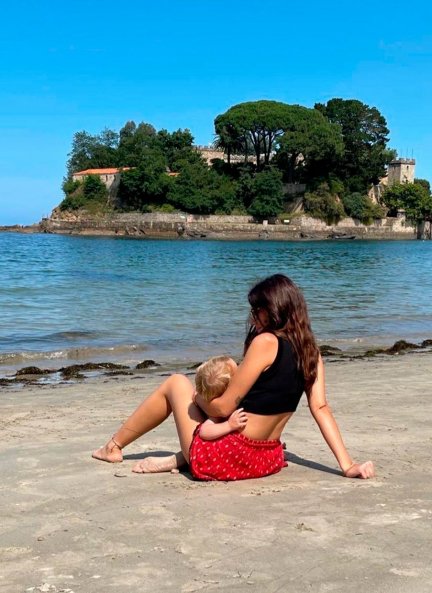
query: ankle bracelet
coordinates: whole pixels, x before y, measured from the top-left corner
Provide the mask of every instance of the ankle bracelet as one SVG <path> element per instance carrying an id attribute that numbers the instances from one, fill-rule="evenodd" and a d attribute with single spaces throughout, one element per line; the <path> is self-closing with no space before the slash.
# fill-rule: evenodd
<path id="1" fill-rule="evenodd" d="M 121 450 L 122 448 L 112 436 L 111 440 L 114 444 L 115 446 Z"/>

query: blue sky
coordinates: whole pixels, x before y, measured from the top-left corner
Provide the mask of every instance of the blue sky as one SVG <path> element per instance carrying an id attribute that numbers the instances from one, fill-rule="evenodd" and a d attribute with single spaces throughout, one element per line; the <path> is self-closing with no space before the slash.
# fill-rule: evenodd
<path id="1" fill-rule="evenodd" d="M 37 222 L 62 200 L 61 184 L 73 134 L 80 129 L 96 134 L 105 127 L 118 130 L 127 120 L 144 121 L 169 130 L 189 127 L 199 145 L 213 141 L 213 119 L 235 103 L 265 98 L 311 106 L 335 97 L 356 98 L 378 108 L 386 118 L 391 132 L 390 146 L 397 149 L 400 155 L 417 158 L 416 176 L 432 180 L 432 6 L 425 0 L 410 2 L 399 1 L 327 2 L 312 0 L 300 3 L 289 0 L 246 1 L 208 0 L 131 0 L 123 4 L 112 0 L 14 1 L 2 7 L 0 90 L 0 225 Z"/>

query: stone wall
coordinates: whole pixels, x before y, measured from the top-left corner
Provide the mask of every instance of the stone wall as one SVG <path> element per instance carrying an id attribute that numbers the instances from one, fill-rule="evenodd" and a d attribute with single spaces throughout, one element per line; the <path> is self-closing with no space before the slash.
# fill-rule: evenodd
<path id="1" fill-rule="evenodd" d="M 295 216 L 286 223 L 268 224 L 254 221 L 250 216 L 189 215 L 180 213 L 151 213 L 145 214 L 131 213 L 96 216 L 55 211 L 52 217 L 41 222 L 41 231 L 49 233 L 95 235 L 128 236 L 146 238 L 196 238 L 245 240 L 258 239 L 292 240 L 307 239 L 325 239 L 335 235 L 340 236 L 354 237 L 358 239 L 417 239 L 417 230 L 406 222 L 404 217 L 379 219 L 368 226 L 350 218 L 342 219 L 338 225 L 328 225 L 322 221 L 304 216 Z"/>
<path id="2" fill-rule="evenodd" d="M 370 225 L 364 225 L 360 221 L 348 217 L 343 219 L 336 225 L 328 225 L 322 221 L 303 216 L 296 219 L 296 224 L 299 225 L 303 232 L 312 231 L 316 233 L 328 235 L 332 233 L 339 234 L 355 235 L 358 238 L 362 238 L 366 239 L 373 238 L 396 238 L 417 239 L 417 232 L 416 228 L 407 222 L 404 216 L 391 218 L 377 219 Z"/>

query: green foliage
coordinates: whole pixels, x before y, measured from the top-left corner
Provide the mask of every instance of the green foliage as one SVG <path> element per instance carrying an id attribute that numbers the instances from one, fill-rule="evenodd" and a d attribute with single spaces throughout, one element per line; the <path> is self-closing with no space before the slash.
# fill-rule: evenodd
<path id="1" fill-rule="evenodd" d="M 166 162 L 163 154 L 158 148 L 143 148 L 141 152 L 141 157 L 137 166 L 130 170 L 123 172 L 121 176 L 118 192 L 118 198 L 122 209 L 147 211 L 149 204 L 161 204 L 166 202 L 166 197 L 171 183 L 171 179 L 166 172 Z"/>
<path id="2" fill-rule="evenodd" d="M 414 183 L 418 184 L 423 186 L 429 195 L 431 194 L 431 186 L 429 181 L 425 179 L 415 178 L 414 181 Z"/>
<path id="3" fill-rule="evenodd" d="M 59 206 L 61 210 L 76 210 L 84 208 L 87 210 L 93 209 L 98 211 L 106 208 L 108 193 L 105 185 L 97 175 L 89 175 L 84 178 L 83 182 L 75 181 L 71 179 L 66 179 L 63 183 L 63 190 L 66 196 Z"/>
<path id="4" fill-rule="evenodd" d="M 159 212 L 168 213 L 172 213 L 176 211 L 172 204 L 166 203 L 165 203 L 158 207 L 157 206 L 157 211 Z"/>
<path id="5" fill-rule="evenodd" d="M 135 167 L 140 166 L 145 155 L 150 151 L 156 151 L 163 155 L 165 163 L 165 167 L 171 170 L 175 170 L 175 161 L 187 159 L 192 153 L 197 154 L 193 147 L 193 137 L 189 130 L 178 130 L 171 133 L 164 129 L 157 132 L 153 126 L 147 123 L 141 122 L 138 126 L 132 121 L 128 121 L 120 131 L 119 135 L 120 139 L 118 150 L 118 163 L 123 166 Z"/>
<path id="6" fill-rule="evenodd" d="M 143 154 L 150 150 L 157 148 L 157 136 L 156 129 L 150 124 L 143 122 L 137 125 L 132 121 L 128 121 L 120 131 L 119 136 L 118 156 L 117 161 L 120 166 L 131 167 L 135 167 L 139 166 L 143 158 Z"/>
<path id="7" fill-rule="evenodd" d="M 333 175 L 330 174 L 326 180 L 329 186 L 330 193 L 337 195 L 340 197 L 344 194 L 345 190 L 345 187 L 343 182 L 338 178 Z"/>
<path id="8" fill-rule="evenodd" d="M 66 196 L 59 205 L 60 210 L 64 211 L 65 210 L 77 210 L 85 207 L 86 201 L 82 193 L 83 192 L 79 192 Z"/>
<path id="9" fill-rule="evenodd" d="M 176 164 L 180 161 L 189 160 L 187 161 L 193 160 L 194 156 L 198 155 L 197 151 L 193 147 L 193 137 L 191 133 L 188 129 L 182 130 L 180 129 L 171 133 L 164 129 L 162 129 L 157 134 L 157 139 L 159 148 L 165 157 L 168 168 L 173 171 L 177 171 Z"/>
<path id="10" fill-rule="evenodd" d="M 198 161 L 193 163 L 186 162 L 182 163 L 180 175 L 175 178 L 169 191 L 167 197 L 168 201 L 174 205 L 178 209 L 193 213 L 202 214 L 210 214 L 217 211 L 225 213 L 229 213 L 238 205 L 236 200 L 235 187 L 229 178 L 219 175 L 202 161 Z"/>
<path id="11" fill-rule="evenodd" d="M 108 195 L 107 188 L 98 175 L 90 175 L 85 177 L 82 186 L 82 190 L 84 198 L 88 201 L 93 201 L 102 203 L 106 203 Z"/>
<path id="12" fill-rule="evenodd" d="M 371 183 L 378 183 L 379 179 L 385 175 L 385 167 L 395 156 L 394 151 L 390 151 L 386 148 L 389 132 L 385 119 L 376 107 L 371 107 L 357 100 L 347 100 L 335 98 L 331 100 L 326 104 L 316 104 L 314 108 L 326 116 L 330 122 L 340 125 L 344 144 L 344 152 L 342 156 L 335 164 L 333 171 L 339 178 L 343 179 L 348 190 L 352 192 L 365 192 Z"/>
<path id="13" fill-rule="evenodd" d="M 117 166 L 117 156 L 118 134 L 111 130 L 105 129 L 98 135 L 92 135 L 84 131 L 75 133 L 73 138 L 72 147 L 67 164 L 67 175 L 69 179 L 75 171 L 76 172 L 93 168 L 100 168 Z"/>
<path id="14" fill-rule="evenodd" d="M 385 190 L 383 197 L 384 204 L 389 208 L 389 214 L 394 216 L 400 208 L 406 211 L 406 219 L 418 222 L 431 218 L 432 214 L 432 197 L 425 187 L 423 183 L 407 183 L 403 184 L 395 184 Z"/>
<path id="15" fill-rule="evenodd" d="M 218 115 L 215 120 L 215 129 L 217 136 L 217 145 L 231 153 L 244 154 L 246 159 L 252 148 L 257 160 L 257 170 L 269 164 L 272 152 L 276 147 L 278 139 L 282 134 L 289 120 L 290 106 L 281 102 L 262 100 L 253 102 L 247 102 L 236 105 L 227 110 L 224 114 Z"/>
<path id="16" fill-rule="evenodd" d="M 309 190 L 304 200 L 306 211 L 327 221 L 337 221 L 344 213 L 341 198 L 350 214 L 364 221 L 370 221 L 378 211 L 365 196 L 368 185 L 384 174 L 384 166 L 396 155 L 386 147 L 388 131 L 385 120 L 378 110 L 355 100 L 332 99 L 325 105 L 317 104 L 314 109 L 267 100 L 242 103 L 233 106 L 215 119 L 216 140 L 215 145 L 224 149 L 228 155 L 228 164 L 219 158 L 210 169 L 193 144 L 193 136 L 187 128 L 169 132 L 163 129 L 158 131 L 149 123 L 129 121 L 117 132 L 107 129 L 95 135 L 81 130 L 74 135 L 68 162 L 68 175 L 63 185 L 66 197 L 60 205 L 61 209 L 106 208 L 107 191 L 99 178 L 87 178 L 82 184 L 71 181 L 72 173 L 80 170 L 110 167 L 132 167 L 122 173 L 118 193 L 118 205 L 122 210 L 169 211 L 176 208 L 190 212 L 208 214 L 214 212 L 249 212 L 259 218 L 276 217 L 283 208 L 282 182 L 306 183 Z M 229 158 L 233 155 L 244 155 L 244 162 L 232 164 Z M 425 180 L 418 180 L 430 196 L 430 189 Z M 256 164 L 246 162 L 250 154 L 256 157 Z M 418 211 L 410 209 L 411 215 L 419 216 Z M 169 172 L 179 173 L 177 177 L 168 176 Z M 426 212 L 424 204 L 419 210 Z"/>
<path id="17" fill-rule="evenodd" d="M 338 159 L 342 154 L 344 148 L 340 126 L 331 122 L 321 113 L 315 109 L 310 109 L 297 105 L 290 105 L 288 115 L 284 125 L 284 132 L 280 139 L 276 159 L 278 166 L 284 171 L 286 180 L 290 183 L 305 180 L 310 181 L 314 178 L 322 176 L 332 170 Z"/>
<path id="18" fill-rule="evenodd" d="M 347 214 L 353 218 L 360 220 L 363 224 L 369 224 L 376 218 L 381 218 L 385 215 L 383 209 L 378 205 L 372 202 L 372 200 L 366 195 L 357 192 L 357 193 L 348 194 L 343 196 L 342 200 L 344 208 Z"/>
<path id="19" fill-rule="evenodd" d="M 326 183 L 321 183 L 314 192 L 306 193 L 304 199 L 304 211 L 314 217 L 322 220 L 329 224 L 337 223 L 340 219 L 344 217 L 345 213 L 344 209 L 338 197 L 331 193 L 329 185 Z"/>
<path id="20" fill-rule="evenodd" d="M 236 198 L 239 204 L 242 204 L 245 209 L 249 208 L 255 196 L 254 177 L 253 173 L 247 169 L 243 169 L 240 173 L 239 177 L 235 185 L 235 190 Z"/>
<path id="21" fill-rule="evenodd" d="M 248 214 L 247 209 L 243 206 L 239 205 L 241 206 L 234 207 L 230 213 L 232 215 L 241 216 L 245 216 Z"/>
<path id="22" fill-rule="evenodd" d="M 80 181 L 75 181 L 71 178 L 65 178 L 62 185 L 62 188 L 66 196 L 73 194 L 81 185 Z"/>
<path id="23" fill-rule="evenodd" d="M 280 171 L 274 168 L 269 168 L 256 174 L 253 182 L 252 189 L 254 197 L 248 209 L 249 213 L 256 218 L 265 219 L 277 216 L 282 209 L 282 175 Z"/>
<path id="24" fill-rule="evenodd" d="M 181 173 L 184 167 L 188 165 L 205 166 L 203 167 L 208 168 L 206 162 L 203 158 L 201 154 L 195 148 L 189 147 L 190 148 L 185 148 L 177 152 L 173 161 L 172 160 L 171 172 Z"/>

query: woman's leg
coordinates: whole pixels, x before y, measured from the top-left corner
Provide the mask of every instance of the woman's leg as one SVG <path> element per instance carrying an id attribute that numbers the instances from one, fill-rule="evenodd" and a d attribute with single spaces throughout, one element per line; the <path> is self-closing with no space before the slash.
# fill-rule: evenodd
<path id="1" fill-rule="evenodd" d="M 149 396 L 142 403 L 113 436 L 107 444 L 94 452 L 92 456 L 97 459 L 110 462 L 120 462 L 123 458 L 121 450 L 140 436 L 151 430 L 160 424 L 173 412 L 182 452 L 185 460 L 189 461 L 189 449 L 194 431 L 197 425 L 204 420 L 203 414 L 193 402 L 194 387 L 187 377 L 177 374 L 171 376 L 165 381 Z M 179 464 L 181 460 L 179 456 L 178 460 Z"/>

